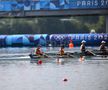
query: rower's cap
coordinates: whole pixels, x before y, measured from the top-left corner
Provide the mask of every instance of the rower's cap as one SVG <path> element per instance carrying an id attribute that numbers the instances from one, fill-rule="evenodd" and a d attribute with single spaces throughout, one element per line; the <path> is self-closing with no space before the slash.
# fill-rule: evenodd
<path id="1" fill-rule="evenodd" d="M 107 43 L 104 41 L 100 42 L 103 43 Z"/>
<path id="2" fill-rule="evenodd" d="M 83 39 L 81 43 L 86 43 L 85 39 L 84 41 Z"/>

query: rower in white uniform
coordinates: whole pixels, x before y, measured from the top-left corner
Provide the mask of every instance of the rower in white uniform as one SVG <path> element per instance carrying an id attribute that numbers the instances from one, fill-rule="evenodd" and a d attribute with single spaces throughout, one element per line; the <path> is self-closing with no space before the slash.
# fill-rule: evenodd
<path id="1" fill-rule="evenodd" d="M 99 49 L 102 53 L 102 54 L 106 54 L 107 53 L 107 49 L 105 45 L 106 42 L 104 41 L 102 41 L 100 46 Z"/>
<path id="2" fill-rule="evenodd" d="M 94 53 L 90 51 L 86 50 L 86 46 L 85 45 L 86 41 L 85 40 L 81 40 L 83 41 L 80 43 L 82 43 L 80 47 L 81 54 L 84 56 L 87 55 L 94 56 Z"/>
<path id="3" fill-rule="evenodd" d="M 85 54 L 86 52 L 85 44 L 86 42 L 84 39 L 81 43 L 80 50 L 82 54 Z"/>

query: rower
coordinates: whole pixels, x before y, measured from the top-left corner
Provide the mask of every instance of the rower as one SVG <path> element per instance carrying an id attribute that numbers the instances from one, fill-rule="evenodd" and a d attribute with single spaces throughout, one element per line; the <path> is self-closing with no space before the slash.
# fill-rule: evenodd
<path id="1" fill-rule="evenodd" d="M 80 43 L 82 43 L 80 47 L 81 53 L 84 54 L 86 53 L 85 45 L 86 41 L 84 40 Z"/>
<path id="2" fill-rule="evenodd" d="M 105 45 L 106 42 L 104 41 L 102 41 L 100 46 L 99 49 L 104 55 L 107 51 Z"/>
<path id="3" fill-rule="evenodd" d="M 43 52 L 41 50 L 41 46 L 38 46 L 36 50 L 36 55 L 41 56 L 43 55 Z"/>
<path id="4" fill-rule="evenodd" d="M 65 54 L 64 51 L 64 46 L 61 46 L 59 53 L 61 57 L 62 56 Z"/>
<path id="5" fill-rule="evenodd" d="M 81 53 L 81 54 L 85 56 L 85 55 L 94 56 L 96 55 L 92 52 L 88 50 L 86 50 L 85 45 L 86 41 L 84 40 L 80 43 L 82 43 L 80 47 Z"/>

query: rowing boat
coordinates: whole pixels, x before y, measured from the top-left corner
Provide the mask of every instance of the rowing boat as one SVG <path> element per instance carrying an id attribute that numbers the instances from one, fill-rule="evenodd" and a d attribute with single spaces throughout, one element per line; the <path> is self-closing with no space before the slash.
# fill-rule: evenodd
<path id="1" fill-rule="evenodd" d="M 34 54 L 31 54 L 29 55 L 31 59 L 42 59 L 49 58 L 47 59 L 58 58 L 65 58 L 63 59 L 67 58 L 69 59 L 70 58 L 76 58 L 85 57 L 87 59 L 98 59 L 102 60 L 100 59 L 104 60 L 102 59 L 108 60 L 108 55 L 93 55 L 95 56 L 87 55 L 81 56 L 80 54 L 76 53 L 75 54 L 65 55 L 61 56 L 56 54 L 57 55 L 54 55 L 50 56 L 52 55 L 48 56 L 49 55 L 38 56 Z"/>
<path id="2" fill-rule="evenodd" d="M 42 58 L 40 59 L 49 58 L 77 58 L 75 57 L 79 58 L 83 56 L 87 57 L 85 58 L 90 58 L 94 59 L 95 58 L 96 60 L 97 57 L 101 59 L 103 59 L 103 57 L 106 59 L 108 59 L 108 58 L 105 57 L 108 57 L 108 52 L 104 53 L 98 50 L 93 50 L 91 51 L 85 51 L 87 52 L 83 54 L 80 52 L 75 52 L 69 51 L 65 51 L 65 54 L 61 56 L 62 55 L 57 54 L 59 53 L 55 51 L 49 52 L 47 52 L 43 55 L 39 55 L 41 56 L 34 54 L 29 54 L 30 58 L 33 59 L 39 59 Z"/>
<path id="3" fill-rule="evenodd" d="M 73 55 L 62 55 L 62 56 L 55 54 L 57 55 L 49 55 L 51 56 L 47 55 L 43 55 L 41 56 L 33 54 L 31 54 L 29 55 L 31 59 L 35 59 L 44 58 L 73 58 Z"/>
<path id="4" fill-rule="evenodd" d="M 108 60 L 108 55 L 98 55 L 94 56 L 84 56 L 80 58 L 84 58 L 86 60 Z"/>
<path id="5" fill-rule="evenodd" d="M 37 55 L 32 53 L 28 55 L 30 56 L 31 59 L 38 59 L 38 58 L 74 58 L 76 55 L 77 57 L 81 55 L 82 55 L 81 52 L 69 52 L 69 51 L 68 52 L 65 52 L 65 54 L 61 56 L 61 55 L 56 52 L 47 52 L 44 55 Z M 83 56 L 91 56 L 90 54 L 87 54 Z M 93 55 L 92 55 L 93 56 Z"/>
<path id="6" fill-rule="evenodd" d="M 104 52 L 99 50 L 93 50 L 92 52 L 98 55 L 108 55 L 108 51 Z"/>

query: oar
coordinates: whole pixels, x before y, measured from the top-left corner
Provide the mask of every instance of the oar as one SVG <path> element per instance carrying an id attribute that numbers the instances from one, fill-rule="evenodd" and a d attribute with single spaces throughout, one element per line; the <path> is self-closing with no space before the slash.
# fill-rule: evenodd
<path id="1" fill-rule="evenodd" d="M 49 57 L 47 54 L 43 53 L 43 56 L 47 58 Z"/>
<path id="2" fill-rule="evenodd" d="M 59 55 L 58 54 L 54 54 L 57 56 L 52 55 L 54 56 L 49 56 L 48 54 L 44 53 L 44 56 L 47 58 L 54 59 L 59 58 Z"/>
<path id="3" fill-rule="evenodd" d="M 87 50 L 87 53 L 88 51 L 91 55 L 96 56 L 96 54 L 91 51 Z"/>
<path id="4" fill-rule="evenodd" d="M 98 57 L 108 57 L 108 55 L 99 55 L 93 52 L 89 51 L 93 56 Z"/>
<path id="5" fill-rule="evenodd" d="M 70 57 L 74 57 L 74 55 L 71 51 L 71 53 L 67 52 L 66 55 Z"/>

